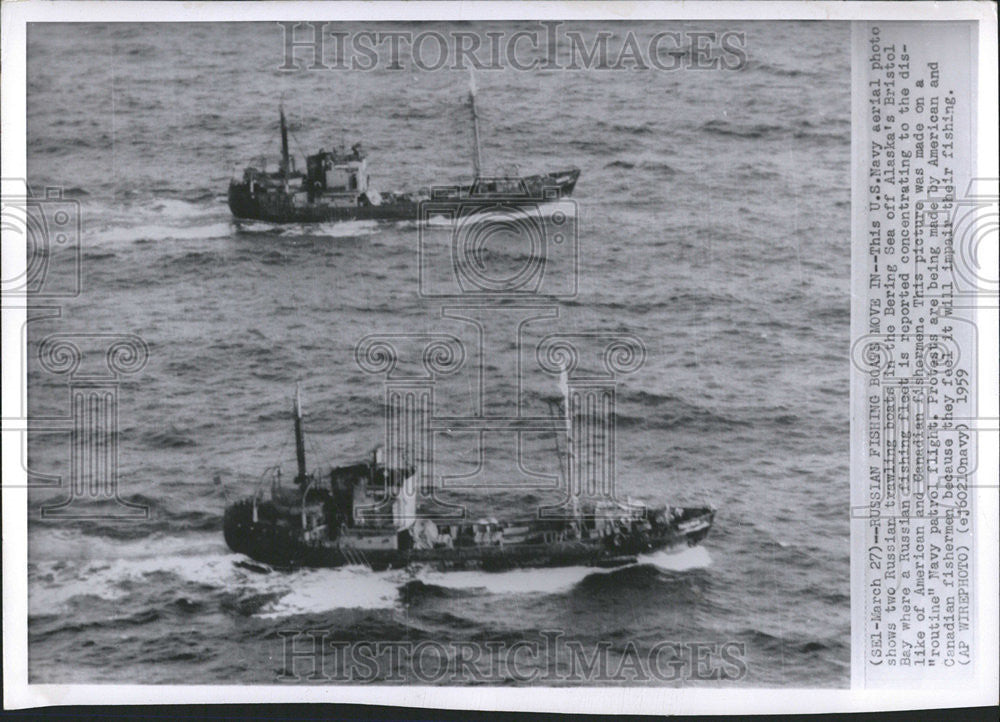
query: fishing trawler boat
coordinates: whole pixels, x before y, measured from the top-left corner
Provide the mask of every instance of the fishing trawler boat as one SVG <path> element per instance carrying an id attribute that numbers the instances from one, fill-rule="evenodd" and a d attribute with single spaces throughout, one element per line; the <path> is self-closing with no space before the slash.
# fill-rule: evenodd
<path id="1" fill-rule="evenodd" d="M 470 84 L 469 101 L 472 117 L 473 145 L 473 180 L 471 184 L 445 184 L 410 192 L 379 192 L 370 176 L 366 152 L 361 143 L 327 150 L 323 148 L 306 158 L 305 171 L 299 170 L 289 152 L 287 124 L 283 108 L 279 108 L 281 139 L 281 159 L 277 169 L 268 170 L 266 158 L 255 162 L 243 169 L 242 177 L 231 179 L 228 192 L 228 203 L 234 218 L 283 223 L 300 223 L 363 220 L 419 220 L 421 204 L 432 199 L 438 211 L 452 203 L 457 207 L 476 208 L 480 205 L 515 207 L 532 207 L 571 195 L 581 171 L 575 168 L 535 175 L 485 177 L 482 170 L 475 86 L 474 81 Z"/>
<path id="2" fill-rule="evenodd" d="M 376 570 L 422 565 L 442 571 L 476 569 L 495 572 L 517 568 L 572 566 L 618 567 L 636 563 L 641 555 L 659 551 L 679 551 L 700 544 L 712 526 L 715 510 L 710 507 L 649 507 L 642 503 L 609 501 L 571 505 L 561 516 L 500 520 L 434 519 L 419 513 L 415 469 L 388 464 L 380 446 L 367 459 L 334 468 L 325 473 L 307 471 L 300 405 L 297 392 L 293 410 L 297 465 L 294 487 L 282 486 L 280 468 L 264 476 L 252 497 L 235 502 L 225 510 L 223 529 L 228 547 L 264 564 L 282 568 L 363 565 Z M 265 481 L 270 480 L 270 499 L 263 498 Z"/>

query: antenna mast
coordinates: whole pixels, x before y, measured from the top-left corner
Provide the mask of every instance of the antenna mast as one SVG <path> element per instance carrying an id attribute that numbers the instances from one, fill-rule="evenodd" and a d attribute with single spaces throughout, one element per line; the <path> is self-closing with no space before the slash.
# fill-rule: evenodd
<path id="1" fill-rule="evenodd" d="M 470 84 L 469 95 L 473 132 L 473 158 L 474 180 L 478 180 L 481 176 L 481 153 L 478 117 L 476 105 L 476 86 L 474 72 L 470 66 Z"/>
<path id="2" fill-rule="evenodd" d="M 567 470 L 566 479 L 570 495 L 575 498 L 575 492 L 580 482 L 576 462 L 575 446 L 573 434 L 573 416 L 571 406 L 571 398 L 568 381 L 568 374 L 565 366 L 560 372 L 560 388 L 563 394 L 564 418 L 567 452 L 566 456 Z"/>
<path id="3" fill-rule="evenodd" d="M 295 436 L 297 467 L 297 472 L 296 483 L 303 485 L 306 479 L 306 466 L 304 436 L 302 429 L 302 417 L 299 385 L 297 384 L 293 407 L 294 417 Z"/>
<path id="4" fill-rule="evenodd" d="M 289 165 L 289 153 L 288 142 L 287 125 L 282 103 L 279 107 L 281 138 L 282 148 L 281 171 L 286 184 L 290 170 Z"/>

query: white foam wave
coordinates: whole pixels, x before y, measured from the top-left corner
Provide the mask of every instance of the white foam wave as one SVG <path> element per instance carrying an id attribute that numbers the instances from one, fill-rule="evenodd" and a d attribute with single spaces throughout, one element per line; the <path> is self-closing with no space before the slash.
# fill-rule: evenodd
<path id="1" fill-rule="evenodd" d="M 127 226 L 94 231 L 93 235 L 98 241 L 105 242 L 119 243 L 140 240 L 153 240 L 157 241 L 172 240 L 204 240 L 229 236 L 231 232 L 231 226 L 229 222 L 221 222 L 202 225 L 184 226 L 172 226 L 156 224 Z"/>
<path id="2" fill-rule="evenodd" d="M 159 573 L 172 573 L 188 581 L 213 586 L 233 580 L 228 572 L 231 562 L 226 555 L 217 554 L 211 557 L 171 556 L 153 556 L 141 558 L 100 559 L 38 562 L 30 581 L 29 610 L 31 614 L 45 614 L 65 610 L 74 598 L 89 596 L 112 602 L 124 599 L 133 593 L 133 589 L 144 588 L 152 575 Z"/>
<path id="3" fill-rule="evenodd" d="M 453 219 L 443 216 L 432 215 L 422 222 L 422 225 L 429 227 L 449 227 L 454 223 Z"/>
<path id="4" fill-rule="evenodd" d="M 461 571 L 443 572 L 427 569 L 419 570 L 415 578 L 425 583 L 445 588 L 482 590 L 492 594 L 553 594 L 568 590 L 589 576 L 597 574 L 608 574 L 626 567 L 603 568 L 583 566 L 573 566 L 538 569 L 520 569 L 501 572 Z M 640 555 L 635 563 L 627 566 L 649 564 L 666 571 L 681 571 L 708 566 L 712 560 L 707 550 L 700 546 L 676 552 L 662 551 L 647 555 Z"/>
<path id="5" fill-rule="evenodd" d="M 364 567 L 263 572 L 250 570 L 239 564 L 248 558 L 229 552 L 214 534 L 179 537 L 157 537 L 114 543 L 91 539 L 84 545 L 58 534 L 33 541 L 29 605 L 31 614 L 45 614 L 65 610 L 74 598 L 88 596 L 114 603 L 145 587 L 153 575 L 167 573 L 189 582 L 249 597 L 263 594 L 275 597 L 254 615 L 270 619 L 302 614 L 314 614 L 343 609 L 391 609 L 401 607 L 399 591 L 407 583 L 414 580 L 443 588 L 474 590 L 497 595 L 520 594 L 554 594 L 567 591 L 590 575 L 611 573 L 616 570 L 581 566 L 540 569 L 520 569 L 501 572 L 467 571 L 442 572 L 428 568 L 374 572 Z M 639 556 L 636 564 L 650 564 L 667 571 L 681 571 L 709 566 L 712 562 L 709 552 L 701 546 L 677 552 L 661 552 Z"/>
<path id="6" fill-rule="evenodd" d="M 677 552 L 661 551 L 646 555 L 639 555 L 638 564 L 649 564 L 666 571 L 685 571 L 690 569 L 708 567 L 712 562 L 711 556 L 705 546 L 697 546 Z"/>
<path id="7" fill-rule="evenodd" d="M 570 589 L 592 573 L 603 571 L 592 567 L 575 566 L 544 569 L 522 569 L 498 572 L 462 571 L 441 572 L 421 569 L 416 578 L 424 583 L 445 588 L 482 590 L 491 594 L 555 594 Z"/>
<path id="8" fill-rule="evenodd" d="M 568 200 L 559 200 L 531 206 L 510 209 L 502 206 L 502 201 L 498 202 L 498 207 L 495 212 L 488 209 L 481 210 L 474 215 L 467 218 L 466 222 L 486 223 L 509 220 L 512 214 L 515 218 L 522 214 L 526 218 L 540 218 L 552 221 L 562 221 L 567 218 L 576 218 L 577 204 Z M 455 224 L 454 218 L 443 215 L 432 215 L 414 225 L 432 228 L 449 228 Z"/>
<path id="9" fill-rule="evenodd" d="M 391 609 L 399 606 L 399 585 L 389 575 L 373 572 L 363 567 L 343 567 L 334 569 L 303 570 L 290 573 L 276 573 L 262 576 L 260 580 L 269 591 L 280 593 L 287 588 L 286 593 L 260 610 L 255 616 L 270 619 L 301 614 L 313 614 L 342 609 Z"/>
<path id="10" fill-rule="evenodd" d="M 281 224 L 258 220 L 234 219 L 233 222 L 238 231 L 242 233 L 252 234 L 261 233 L 280 233 L 286 228 Z"/>
<path id="11" fill-rule="evenodd" d="M 219 214 L 219 208 L 215 206 L 175 199 L 161 199 L 143 207 L 162 217 L 173 218 L 180 220 L 186 220 L 194 217 L 215 215 Z"/>
<path id="12" fill-rule="evenodd" d="M 30 614 L 46 614 L 66 610 L 74 598 L 90 596 L 112 603 L 126 599 L 137 589 L 146 588 L 151 576 L 166 573 L 175 575 L 184 581 L 235 593 L 243 597 L 270 595 L 277 597 L 257 612 L 256 616 L 271 618 L 346 609 L 394 608 L 399 605 L 399 582 L 388 576 L 372 573 L 367 568 L 307 569 L 290 572 L 262 573 L 248 570 L 236 564 L 247 559 L 242 555 L 221 551 L 219 542 L 210 553 L 203 549 L 190 553 L 173 553 L 177 545 L 166 539 L 161 553 L 152 554 L 162 540 L 156 540 L 145 544 L 145 555 L 135 555 L 134 545 L 127 543 L 120 558 L 57 561 L 48 559 L 33 564 L 29 604 Z"/>
<path id="13" fill-rule="evenodd" d="M 357 221 L 348 221 L 321 223 L 311 227 L 302 227 L 298 229 L 290 229 L 281 235 L 301 235 L 313 237 L 324 237 L 337 238 L 372 235 L 378 231 L 378 222 L 373 220 Z"/>
<path id="14" fill-rule="evenodd" d="M 88 199 L 85 206 L 85 229 L 89 244 L 107 242 L 130 242 L 135 240 L 204 239 L 228 236 L 231 231 L 227 213 L 219 203 L 201 203 L 175 199 L 164 199 L 140 203 L 104 203 L 98 200 Z M 100 224 L 91 220 L 101 218 Z"/>

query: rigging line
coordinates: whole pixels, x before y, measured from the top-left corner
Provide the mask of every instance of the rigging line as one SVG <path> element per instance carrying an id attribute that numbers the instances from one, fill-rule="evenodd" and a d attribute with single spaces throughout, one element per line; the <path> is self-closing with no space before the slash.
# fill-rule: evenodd
<path id="1" fill-rule="evenodd" d="M 319 450 L 315 442 L 312 438 L 307 436 L 306 438 L 306 442 L 309 446 L 313 456 L 321 461 L 326 463 L 328 466 L 333 467 L 334 465 L 331 460 L 331 458 L 322 454 Z"/>
<path id="2" fill-rule="evenodd" d="M 279 448 L 279 451 L 277 456 L 279 460 L 278 464 L 273 465 L 273 467 L 278 468 L 286 463 L 293 461 L 292 457 L 285 457 L 285 453 L 289 446 L 289 442 L 286 440 L 282 442 Z"/>
<path id="3" fill-rule="evenodd" d="M 560 479 L 561 484 L 566 484 L 567 491 L 571 491 L 567 482 L 568 476 L 567 470 L 564 468 L 565 462 L 565 458 L 559 442 L 559 430 L 557 425 L 560 420 L 559 407 L 558 402 L 552 402 L 550 401 L 548 405 L 552 424 L 552 431 Z"/>
<path id="4" fill-rule="evenodd" d="M 319 449 L 315 441 L 311 436 L 307 434 L 307 429 L 303 428 L 303 434 L 307 445 L 312 456 L 321 463 L 325 462 L 328 465 L 332 467 L 334 466 L 330 457 L 322 453 Z M 285 442 L 283 448 L 287 447 L 289 443 Z"/>
<path id="5" fill-rule="evenodd" d="M 332 457 L 321 452 L 312 436 L 307 434 L 308 430 L 303 425 L 303 433 L 305 436 L 305 440 L 313 456 L 321 462 L 325 462 L 331 468 L 335 466 Z"/>

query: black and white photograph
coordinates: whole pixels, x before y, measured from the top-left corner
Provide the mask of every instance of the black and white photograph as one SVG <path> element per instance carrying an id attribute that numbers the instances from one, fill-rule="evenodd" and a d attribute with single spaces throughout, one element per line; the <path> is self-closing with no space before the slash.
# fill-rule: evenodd
<path id="1" fill-rule="evenodd" d="M 916 442 L 922 399 L 966 383 L 949 330 L 913 319 L 906 304 L 908 236 L 880 236 L 868 261 L 903 266 L 900 315 L 852 331 L 852 257 L 877 241 L 852 241 L 852 169 L 869 154 L 852 155 L 852 45 L 865 41 L 872 74 L 910 52 L 844 21 L 610 18 L 472 19 L 432 12 L 412 20 L 329 12 L 329 19 L 241 19 L 235 3 L 227 21 L 100 20 L 27 22 L 24 32 L 25 175 L 4 178 L 4 263 L 15 235 L 26 250 L 23 273 L 4 273 L 4 305 L 23 315 L 3 336 L 23 349 L 23 390 L 20 430 L 6 462 L 19 468 L 26 507 L 26 683 L 35 685 L 241 685 L 287 687 L 850 689 L 852 683 L 852 433 L 852 373 L 866 374 L 884 395 L 867 419 L 915 404 L 902 432 L 888 421 L 865 442 L 876 456 Z M 961 572 L 974 507 L 965 505 L 964 444 L 952 445 L 947 417 L 906 457 L 948 477 L 927 493 L 955 545 L 943 554 Z M 888 620 L 904 595 L 936 577 L 891 581 L 897 559 L 874 531 L 880 562 L 873 607 Z M 940 123 L 970 111 L 930 92 L 936 62 L 907 68 Z M 911 535 L 909 511 L 882 519 L 864 499 L 860 526 Z M 892 632 L 871 664 L 908 665 L 915 659 Z M 971 658 L 960 637 L 941 638 L 942 665 Z M 890 147 L 877 202 L 890 204 L 894 155 Z M 903 374 L 911 332 L 927 367 Z M 911 100 L 905 88 L 888 111 L 906 115 Z M 922 553 L 924 522 L 911 528 Z"/>

